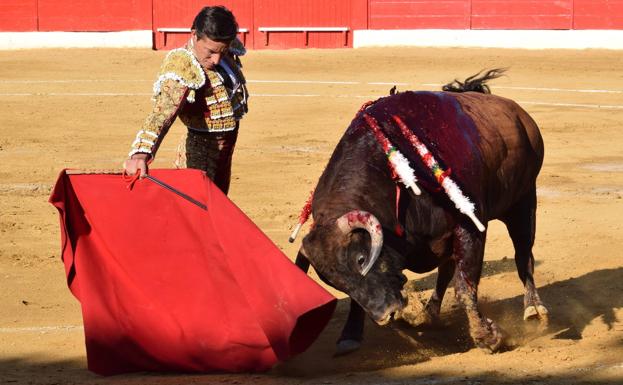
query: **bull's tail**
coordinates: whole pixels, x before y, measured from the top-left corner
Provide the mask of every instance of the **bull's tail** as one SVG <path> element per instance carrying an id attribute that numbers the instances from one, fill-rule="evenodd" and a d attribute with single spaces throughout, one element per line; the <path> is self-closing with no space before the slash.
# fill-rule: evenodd
<path id="1" fill-rule="evenodd" d="M 484 72 L 484 70 L 468 78 L 463 82 L 455 79 L 453 82 L 447 84 L 442 87 L 443 91 L 456 92 L 466 92 L 470 91 L 490 94 L 490 87 L 486 84 L 490 79 L 495 79 L 503 75 L 507 69 L 505 68 L 496 68 Z"/>

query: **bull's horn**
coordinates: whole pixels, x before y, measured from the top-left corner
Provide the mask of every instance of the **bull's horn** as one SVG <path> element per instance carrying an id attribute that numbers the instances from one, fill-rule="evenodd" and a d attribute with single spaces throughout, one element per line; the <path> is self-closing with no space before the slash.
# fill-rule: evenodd
<path id="1" fill-rule="evenodd" d="M 361 268 L 361 275 L 365 276 L 373 266 L 380 255 L 383 243 L 383 239 L 382 226 L 376 217 L 369 212 L 358 210 L 354 210 L 345 214 L 337 219 L 337 227 L 346 235 L 358 228 L 365 229 L 370 234 L 371 240 L 371 247 L 369 259 L 366 262 Z"/>

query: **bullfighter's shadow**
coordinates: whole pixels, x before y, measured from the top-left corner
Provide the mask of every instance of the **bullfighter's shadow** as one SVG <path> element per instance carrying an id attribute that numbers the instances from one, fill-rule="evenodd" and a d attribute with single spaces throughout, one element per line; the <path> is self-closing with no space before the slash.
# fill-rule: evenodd
<path id="1" fill-rule="evenodd" d="M 468 332 L 466 315 L 454 298 L 453 289 L 448 289 L 441 316 L 442 324 L 440 328 L 413 327 L 399 321 L 390 326 L 380 327 L 368 319 L 363 343 L 361 349 L 347 356 L 334 357 L 335 344 L 348 313 L 350 299 L 340 299 L 333 318 L 321 336 L 308 351 L 285 363 L 280 364 L 272 370 L 270 374 L 301 377 L 313 377 L 336 374 L 378 370 L 423 362 L 435 357 L 465 352 L 475 348 Z M 623 307 L 623 268 L 597 270 L 579 277 L 557 282 L 539 287 L 539 293 L 550 311 L 550 320 L 548 328 L 537 333 L 523 321 L 523 295 L 491 302 L 481 301 L 481 308 L 484 314 L 497 322 L 509 337 L 508 349 L 513 349 L 543 335 L 548 335 L 552 338 L 581 339 L 583 330 L 595 318 L 600 317 L 610 329 L 617 320 L 613 309 Z M 515 271 L 514 260 L 506 258 L 498 261 L 486 262 L 483 276 Z M 422 279 L 409 281 L 408 285 L 415 285 L 420 291 L 434 287 L 436 273 Z"/>

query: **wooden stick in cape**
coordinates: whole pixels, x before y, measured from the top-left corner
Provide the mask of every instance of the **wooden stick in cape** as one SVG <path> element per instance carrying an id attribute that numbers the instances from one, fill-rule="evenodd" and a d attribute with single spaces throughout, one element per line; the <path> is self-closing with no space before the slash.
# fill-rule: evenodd
<path id="1" fill-rule="evenodd" d="M 399 116 L 393 115 L 393 119 L 399 127 L 403 136 L 408 139 L 411 144 L 420 156 L 423 161 L 432 172 L 435 177 L 455 206 L 459 211 L 469 217 L 476 226 L 482 233 L 486 229 L 476 216 L 474 204 L 463 194 L 459 187 L 449 176 L 449 172 L 443 170 L 433 155 L 428 149 L 406 125 Z"/>

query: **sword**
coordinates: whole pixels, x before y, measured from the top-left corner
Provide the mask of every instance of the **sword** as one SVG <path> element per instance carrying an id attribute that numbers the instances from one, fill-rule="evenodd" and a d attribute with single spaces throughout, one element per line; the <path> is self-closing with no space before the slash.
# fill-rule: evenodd
<path id="1" fill-rule="evenodd" d="M 166 189 L 172 192 L 194 204 L 202 209 L 207 211 L 207 206 L 170 185 L 169 185 L 162 181 L 148 174 L 144 178 L 149 180 Z"/>

